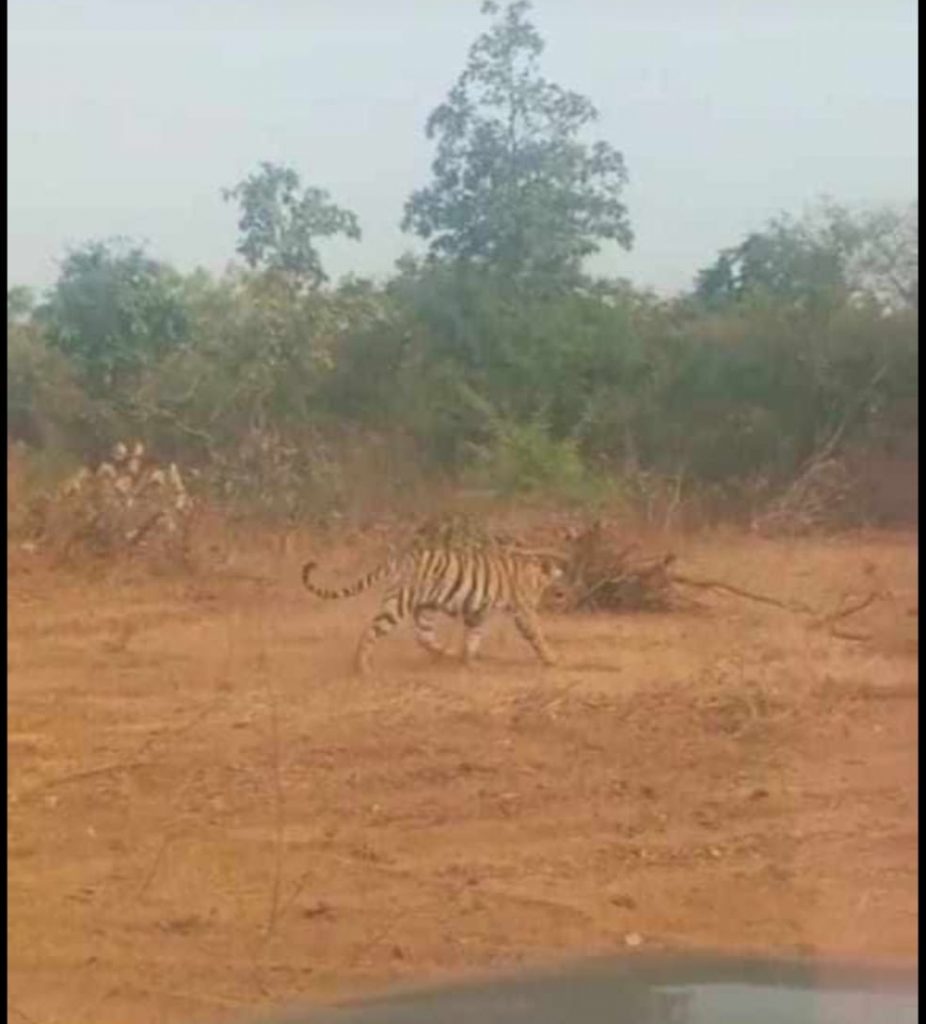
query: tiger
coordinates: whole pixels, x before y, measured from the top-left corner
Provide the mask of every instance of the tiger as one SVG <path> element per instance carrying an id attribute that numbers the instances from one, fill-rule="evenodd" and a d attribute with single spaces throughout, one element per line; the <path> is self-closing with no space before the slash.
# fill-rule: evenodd
<path id="1" fill-rule="evenodd" d="M 355 656 L 355 670 L 362 675 L 369 674 L 372 647 L 411 614 L 418 643 L 433 656 L 448 657 L 453 654 L 439 642 L 435 632 L 435 613 L 462 618 L 465 632 L 461 655 L 464 663 L 470 663 L 480 647 L 486 622 L 493 611 L 510 612 L 520 633 L 545 665 L 554 665 L 557 661 L 538 624 L 537 608 L 546 590 L 565 573 L 566 558 L 559 553 L 525 548 L 513 540 L 488 533 L 474 534 L 457 530 L 451 525 L 428 524 L 416 531 L 411 543 L 349 586 L 336 590 L 316 586 L 310 579 L 318 563 L 308 560 L 302 568 L 302 581 L 307 590 L 321 598 L 333 600 L 359 595 L 385 578 L 390 580 L 376 615 L 360 637 Z"/>

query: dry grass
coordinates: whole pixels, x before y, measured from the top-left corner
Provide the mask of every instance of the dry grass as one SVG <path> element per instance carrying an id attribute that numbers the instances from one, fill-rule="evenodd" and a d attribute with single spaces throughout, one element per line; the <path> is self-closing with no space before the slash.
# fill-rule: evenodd
<path id="1" fill-rule="evenodd" d="M 93 1024 L 215 1019 L 257 1005 L 363 991 L 394 979 L 434 978 L 560 954 L 623 949 L 626 933 L 640 933 L 644 949 L 702 947 L 909 958 L 916 956 L 917 550 L 914 536 L 874 534 L 784 542 L 716 531 L 671 542 L 687 570 L 828 610 L 876 588 L 881 595 L 850 620 L 865 641 L 841 639 L 803 617 L 717 593 L 700 613 L 549 615 L 546 630 L 563 663 L 543 671 L 511 627 L 497 626 L 477 667 L 435 666 L 404 632 L 376 649 L 376 677 L 362 682 L 348 674 L 353 644 L 376 598 L 324 605 L 300 591 L 297 565 L 310 554 L 349 577 L 382 551 L 386 536 L 292 533 L 270 537 L 225 525 L 203 530 L 195 574 L 154 576 L 132 565 L 64 574 L 13 548 L 9 584 L 9 985 L 18 1019 Z"/>

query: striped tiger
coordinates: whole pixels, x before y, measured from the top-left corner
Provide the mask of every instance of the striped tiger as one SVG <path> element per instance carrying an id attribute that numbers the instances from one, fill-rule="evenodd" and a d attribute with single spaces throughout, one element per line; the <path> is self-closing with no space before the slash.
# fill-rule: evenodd
<path id="1" fill-rule="evenodd" d="M 510 612 L 519 631 L 543 663 L 552 665 L 556 661 L 541 631 L 535 612 L 546 589 L 565 572 L 566 558 L 558 553 L 528 549 L 488 534 L 482 541 L 455 541 L 452 530 L 440 534 L 442 542 L 432 543 L 433 527 L 418 531 L 409 547 L 392 556 L 351 585 L 335 591 L 314 585 L 310 578 L 318 563 L 309 560 L 301 570 L 304 587 L 317 596 L 332 600 L 358 595 L 385 578 L 390 580 L 378 612 L 361 636 L 356 653 L 356 668 L 362 675 L 369 671 L 372 647 L 411 614 L 418 642 L 434 656 L 452 656 L 435 635 L 435 613 L 462 618 L 465 631 L 462 658 L 467 663 L 477 654 L 487 619 L 494 610 Z"/>

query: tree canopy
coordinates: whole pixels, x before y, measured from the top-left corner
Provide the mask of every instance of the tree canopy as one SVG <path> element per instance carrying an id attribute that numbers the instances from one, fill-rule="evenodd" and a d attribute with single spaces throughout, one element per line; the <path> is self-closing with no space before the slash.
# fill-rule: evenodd
<path id="1" fill-rule="evenodd" d="M 402 227 L 428 241 L 430 256 L 479 263 L 506 274 L 576 276 L 585 257 L 597 251 L 603 241 L 612 240 L 629 250 L 633 240 L 627 210 L 621 198 L 627 178 L 623 155 L 606 141 L 583 142 L 583 131 L 599 117 L 592 101 L 542 77 L 538 63 L 545 44 L 528 17 L 529 0 L 513 0 L 502 11 L 497 3 L 486 0 L 482 12 L 498 17 L 470 48 L 468 62 L 444 101 L 431 113 L 426 125 L 427 138 L 438 141 L 430 184 L 412 193 L 406 204 Z"/>
<path id="2" fill-rule="evenodd" d="M 142 247 L 119 240 L 91 242 L 71 250 L 62 262 L 59 278 L 37 312 L 51 346 L 71 357 L 89 391 L 99 394 L 111 391 L 148 364 L 180 345 L 188 336 L 188 318 L 182 292 L 182 277 L 170 267 L 148 256 Z"/>
<path id="3" fill-rule="evenodd" d="M 238 227 L 241 234 L 236 248 L 249 267 L 280 273 L 296 283 L 315 288 L 327 280 L 316 245 L 317 239 L 343 235 L 356 241 L 362 237 L 356 214 L 334 204 L 326 190 L 316 187 L 302 188 L 299 176 L 294 169 L 263 161 L 259 169 L 230 189 L 223 190 L 223 197 L 238 204 L 240 211 Z"/>
<path id="4" fill-rule="evenodd" d="M 903 209 L 889 206 L 854 211 L 826 199 L 799 219 L 782 214 L 770 220 L 763 229 L 751 233 L 736 246 L 723 250 L 713 264 L 698 273 L 694 292 L 711 306 L 723 305 L 761 292 L 792 304 L 806 306 L 815 302 L 852 298 L 895 309 L 916 307 L 918 291 L 917 205 Z"/>

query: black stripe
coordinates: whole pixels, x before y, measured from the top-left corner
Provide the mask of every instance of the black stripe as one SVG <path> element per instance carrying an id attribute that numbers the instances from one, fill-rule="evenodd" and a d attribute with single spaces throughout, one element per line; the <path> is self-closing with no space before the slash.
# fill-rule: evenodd
<path id="1" fill-rule="evenodd" d="M 433 557 L 429 561 L 427 567 L 422 576 L 418 594 L 419 601 L 431 602 L 440 604 L 442 588 L 449 570 L 454 561 L 453 554 L 445 549 L 440 549 L 432 553 Z"/>
<path id="2" fill-rule="evenodd" d="M 462 587 L 469 584 L 470 580 L 470 567 L 465 557 L 457 556 L 455 560 L 456 574 L 454 579 L 450 588 L 442 597 L 441 604 L 450 607 Z"/>

